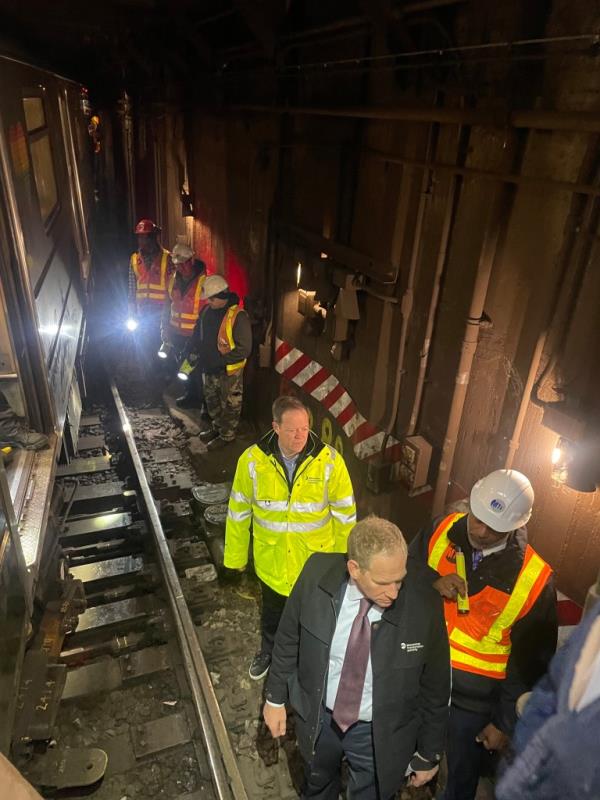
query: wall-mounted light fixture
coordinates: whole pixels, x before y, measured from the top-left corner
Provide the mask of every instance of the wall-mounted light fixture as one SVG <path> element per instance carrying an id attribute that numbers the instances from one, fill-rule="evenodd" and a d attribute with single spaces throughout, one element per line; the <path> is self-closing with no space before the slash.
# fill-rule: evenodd
<path id="1" fill-rule="evenodd" d="M 300 286 L 302 275 L 302 263 L 298 261 L 297 265 L 296 276 L 296 285 L 298 289 Z"/>
<path id="2" fill-rule="evenodd" d="M 551 457 L 552 469 L 552 479 L 562 484 L 568 484 L 569 476 L 569 468 L 573 462 L 576 455 L 576 447 L 574 443 L 564 437 L 559 437 L 552 451 Z"/>

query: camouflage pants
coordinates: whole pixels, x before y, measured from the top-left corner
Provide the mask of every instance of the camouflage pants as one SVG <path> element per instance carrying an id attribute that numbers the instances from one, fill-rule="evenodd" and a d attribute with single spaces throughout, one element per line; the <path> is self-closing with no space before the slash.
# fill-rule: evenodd
<path id="1" fill-rule="evenodd" d="M 215 429 L 225 441 L 230 441 L 234 439 L 239 422 L 242 408 L 243 388 L 243 369 L 230 375 L 225 372 L 214 374 L 205 374 L 203 378 L 205 403 Z"/>

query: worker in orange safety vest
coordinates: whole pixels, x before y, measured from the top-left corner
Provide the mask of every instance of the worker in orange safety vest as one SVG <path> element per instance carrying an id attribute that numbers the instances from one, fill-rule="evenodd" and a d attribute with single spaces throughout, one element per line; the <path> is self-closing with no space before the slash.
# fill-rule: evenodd
<path id="1" fill-rule="evenodd" d="M 206 307 L 202 309 L 185 355 L 188 362 L 194 361 L 194 373 L 201 373 L 206 406 L 211 422 L 210 427 L 198 434 L 206 443 L 209 450 L 218 449 L 234 441 L 241 416 L 243 393 L 243 371 L 252 347 L 252 332 L 250 320 L 245 310 L 241 307 L 238 295 L 230 291 L 227 281 L 219 274 L 207 276 L 202 289 L 202 298 L 206 300 Z"/>
<path id="2" fill-rule="evenodd" d="M 534 494 L 529 479 L 516 470 L 496 470 L 474 484 L 465 513 L 451 513 L 435 520 L 423 529 L 410 545 L 411 554 L 431 571 L 433 584 L 443 598 L 452 665 L 452 691 L 447 753 L 448 775 L 443 800 L 474 800 L 480 775 L 494 764 L 490 756 L 506 748 L 516 720 L 516 700 L 545 673 L 556 647 L 557 628 L 556 601 L 551 568 L 527 542 L 526 525 L 532 513 Z"/>
<path id="3" fill-rule="evenodd" d="M 137 237 L 138 249 L 131 255 L 129 268 L 128 311 L 127 328 L 136 334 L 136 339 L 148 364 L 154 363 L 160 343 L 160 330 L 163 307 L 168 295 L 168 283 L 173 267 L 169 252 L 161 246 L 159 238 L 160 229 L 151 219 L 141 219 L 133 230 Z"/>
<path id="4" fill-rule="evenodd" d="M 167 283 L 167 297 L 164 304 L 161 325 L 162 342 L 159 356 L 174 367 L 179 367 L 183 353 L 192 335 L 201 310 L 206 304 L 206 300 L 201 297 L 202 288 L 206 279 L 206 264 L 195 256 L 194 251 L 189 245 L 177 243 L 170 254 L 175 268 Z M 187 382 L 185 395 L 177 399 L 176 404 L 182 408 L 202 408 L 203 393 L 201 376 L 195 380 L 193 375 Z"/>

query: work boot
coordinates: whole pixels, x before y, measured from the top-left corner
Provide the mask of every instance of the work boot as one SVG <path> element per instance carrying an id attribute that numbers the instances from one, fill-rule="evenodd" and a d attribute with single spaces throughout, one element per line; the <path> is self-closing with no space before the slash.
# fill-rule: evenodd
<path id="1" fill-rule="evenodd" d="M 235 440 L 227 440 L 223 439 L 221 435 L 217 435 L 217 436 L 211 439 L 207 443 L 207 449 L 210 451 L 221 449 L 229 444 Z"/>
<path id="2" fill-rule="evenodd" d="M 271 662 L 271 656 L 272 655 L 260 652 L 255 655 L 252 661 L 249 670 L 249 677 L 253 680 L 258 681 L 265 677 L 269 670 Z"/>
<path id="3" fill-rule="evenodd" d="M 200 439 L 206 443 L 220 436 L 217 430 L 211 426 L 205 430 L 200 431 L 198 435 Z"/>
<path id="4" fill-rule="evenodd" d="M 195 398 L 192 396 L 184 395 L 176 399 L 176 407 L 184 409 L 201 408 L 201 403 Z"/>

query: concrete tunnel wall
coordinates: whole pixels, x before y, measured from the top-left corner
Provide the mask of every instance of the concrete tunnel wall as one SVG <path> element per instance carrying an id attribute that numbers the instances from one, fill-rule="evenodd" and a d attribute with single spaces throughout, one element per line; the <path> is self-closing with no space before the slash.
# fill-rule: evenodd
<path id="1" fill-rule="evenodd" d="M 274 276 L 277 280 L 274 315 L 277 334 L 334 373 L 368 421 L 384 428 L 391 416 L 402 317 L 400 305 L 413 252 L 423 167 L 385 162 L 371 151 L 420 162 L 425 161 L 432 124 L 397 120 L 348 119 L 226 110 L 220 113 L 187 107 L 184 126 L 164 122 L 177 146 L 161 150 L 167 172 L 173 169 L 183 142 L 195 217 L 182 227 L 175 179 L 171 179 L 166 225 L 177 235 L 190 237 L 211 271 L 223 272 L 247 291 L 247 303 L 257 322 L 256 333 L 264 332 L 268 319 Z M 600 290 L 595 243 L 587 259 L 572 324 L 566 330 L 564 306 L 576 268 L 569 262 L 586 198 L 554 185 L 502 183 L 477 175 L 463 175 L 459 182 L 418 430 L 435 448 L 428 482 L 434 486 L 471 295 L 491 210 L 498 192 L 504 197 L 492 272 L 484 308 L 492 324 L 481 329 L 459 433 L 447 501 L 464 496 L 478 476 L 503 465 L 537 337 L 546 324 L 559 278 L 566 263 L 566 277 L 539 370 L 558 352 L 557 364 L 544 384 L 545 399 L 557 398 L 553 386 L 561 386 L 585 408 L 597 394 L 597 359 L 600 337 L 597 313 Z M 390 77 L 380 80 L 325 77 L 296 84 L 294 105 L 368 105 L 460 108 L 465 103 L 503 113 L 508 108 L 538 108 L 572 111 L 598 110 L 600 76 L 583 57 L 561 64 L 549 60 L 529 68 L 502 62 L 467 68 L 443 87 Z M 557 571 L 559 589 L 582 602 L 600 567 L 599 493 L 582 494 L 552 481 L 550 456 L 558 435 L 541 425 L 542 411 L 530 402 L 514 466 L 529 475 L 537 495 L 530 531 L 532 542 Z M 581 184 L 596 184 L 596 134 L 489 126 L 442 123 L 434 126 L 430 160 L 439 164 Z M 389 303 L 360 292 L 360 319 L 354 325 L 347 359 L 332 359 L 330 321 L 318 336 L 296 309 L 296 262 L 304 258 L 305 280 L 317 289 L 327 282 L 329 265 L 274 226 L 275 219 L 337 241 L 374 260 L 373 275 L 383 262 L 399 270 Z M 429 184 L 415 278 L 414 305 L 408 333 L 395 435 L 400 437 L 408 426 L 452 172 L 435 168 Z M 342 438 L 363 514 L 370 510 L 391 516 L 411 537 L 430 513 L 431 492 L 411 499 L 400 483 L 378 496 L 366 491 L 366 464 L 353 456 L 350 443 L 334 421 L 333 432 Z M 518 2 L 483 8 L 479 19 L 457 13 L 454 29 L 457 45 L 476 39 L 509 40 L 524 36 L 531 21 Z M 590 30 L 599 22 L 599 14 L 582 3 L 556 1 L 546 15 L 540 35 L 552 36 L 557 29 Z M 267 422 L 269 401 L 282 385 L 272 368 L 254 376 L 252 409 Z M 252 84 L 247 102 L 261 102 L 270 88 Z M 320 405 L 309 400 L 318 432 L 326 413 Z M 380 293 L 386 289 L 371 278 L 370 287 Z M 349 45 L 341 41 L 338 56 L 343 57 Z M 580 235 L 598 236 L 595 228 Z"/>

